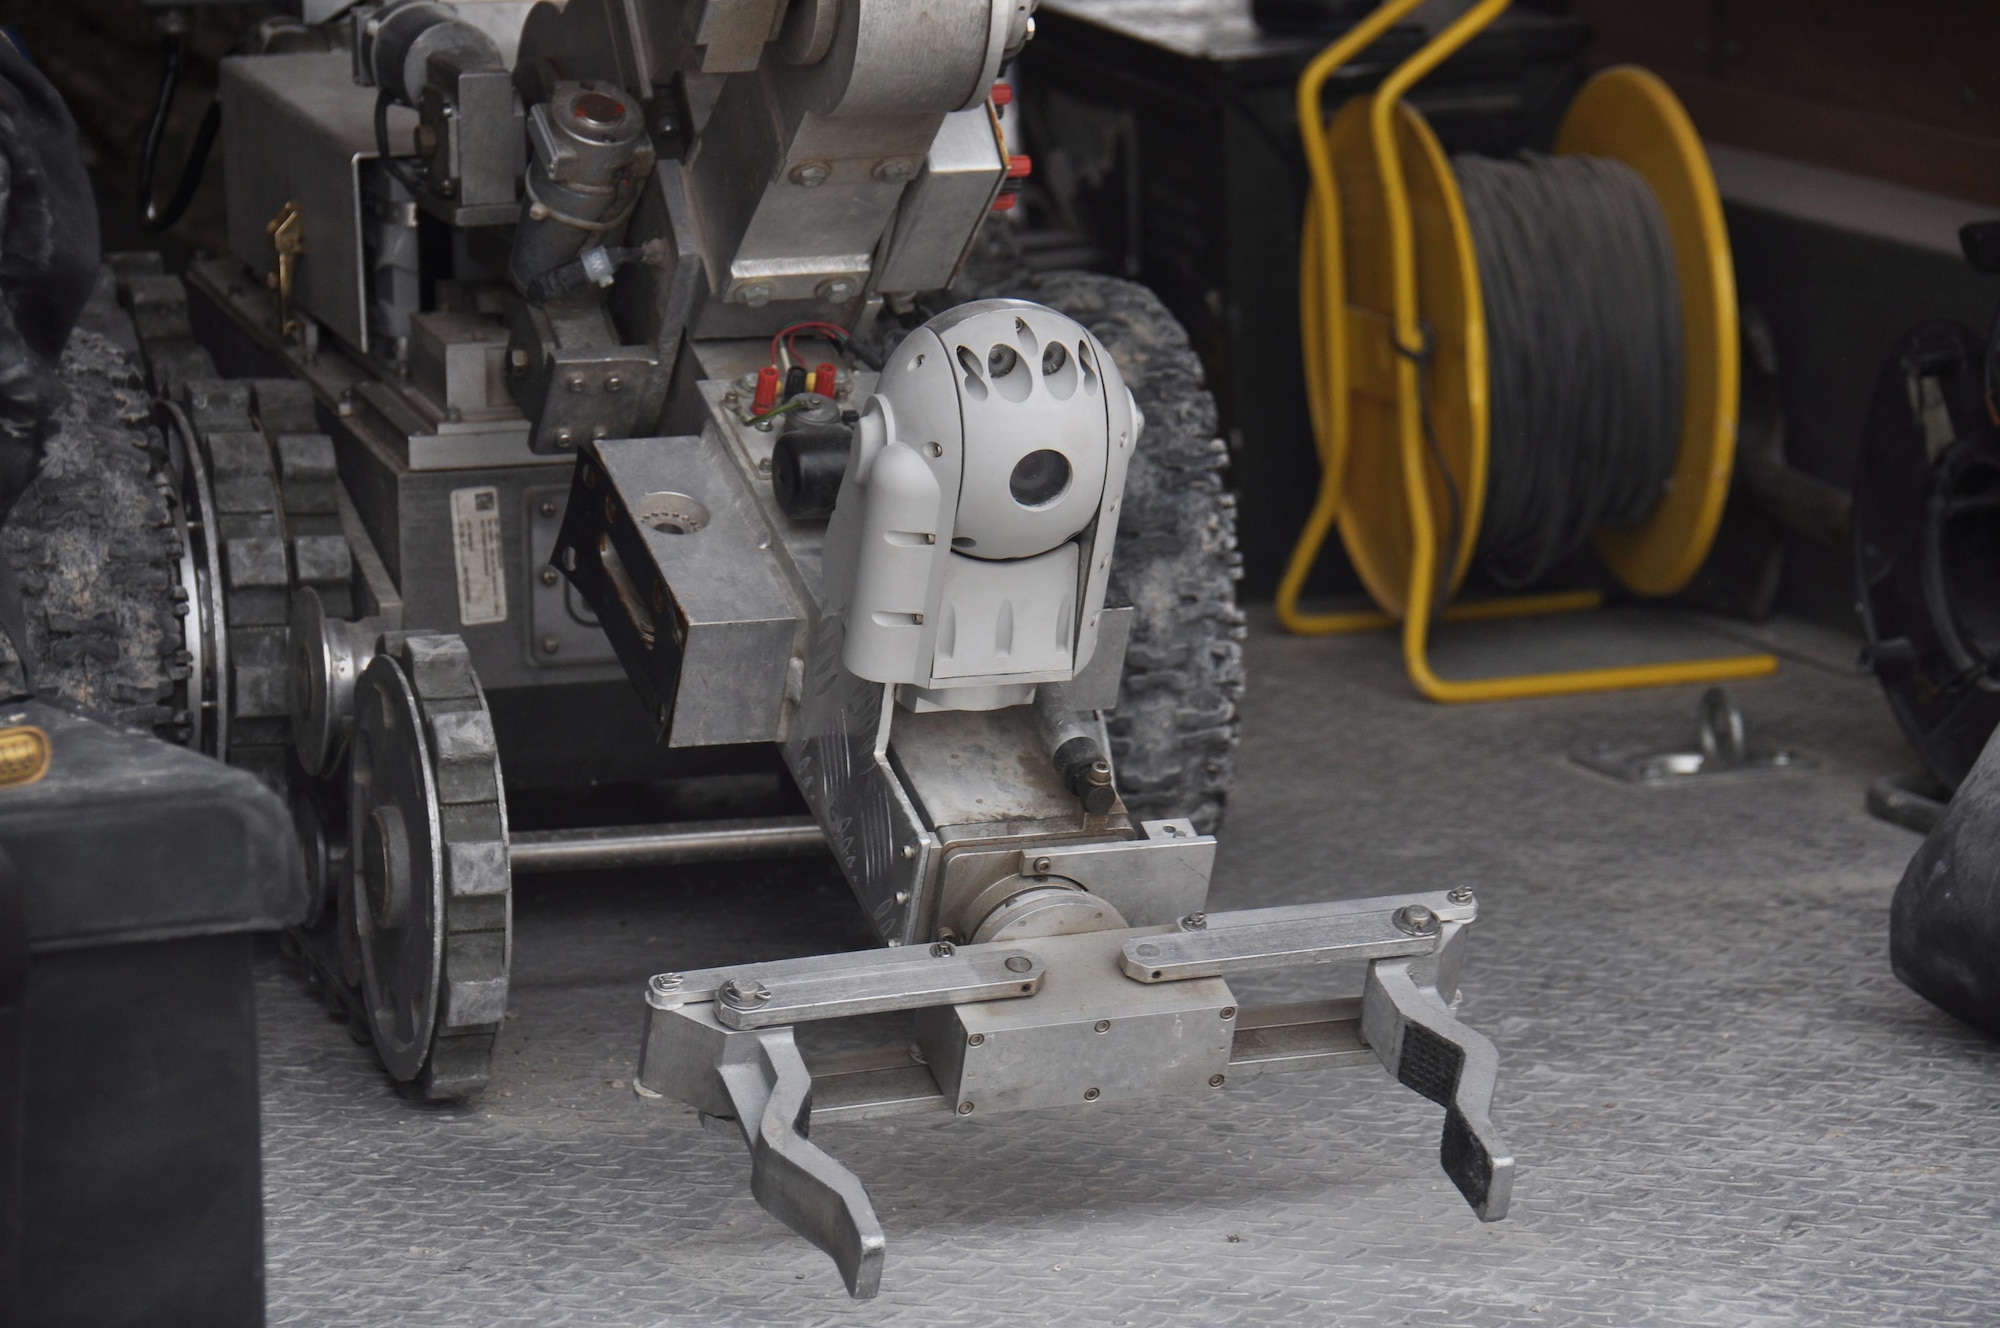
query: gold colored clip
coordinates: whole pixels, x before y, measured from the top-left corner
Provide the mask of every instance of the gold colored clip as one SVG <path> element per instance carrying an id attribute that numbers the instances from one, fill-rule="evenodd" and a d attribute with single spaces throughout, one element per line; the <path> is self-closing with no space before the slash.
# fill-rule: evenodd
<path id="1" fill-rule="evenodd" d="M 299 331 L 299 322 L 291 315 L 297 259 L 305 252 L 302 209 L 296 201 L 288 201 L 266 228 L 274 246 L 277 268 L 266 280 L 277 295 L 279 336 L 289 339 Z"/>
<path id="2" fill-rule="evenodd" d="M 37 726 L 24 725 L 0 729 L 0 788 L 23 786 L 37 782 L 47 773 L 51 762 L 52 748 L 46 733 Z"/>

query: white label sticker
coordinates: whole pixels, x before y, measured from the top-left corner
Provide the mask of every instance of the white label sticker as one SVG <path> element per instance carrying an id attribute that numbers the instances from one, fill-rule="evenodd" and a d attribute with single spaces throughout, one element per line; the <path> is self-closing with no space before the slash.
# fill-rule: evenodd
<path id="1" fill-rule="evenodd" d="M 508 616 L 505 585 L 503 544 L 497 488 L 490 486 L 453 490 L 450 496 L 461 625 L 470 626 L 504 622 Z"/>

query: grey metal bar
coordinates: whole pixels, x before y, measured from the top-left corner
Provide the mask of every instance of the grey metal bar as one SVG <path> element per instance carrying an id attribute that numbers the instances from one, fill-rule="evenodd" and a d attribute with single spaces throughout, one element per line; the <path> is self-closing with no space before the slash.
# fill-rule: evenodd
<path id="1" fill-rule="evenodd" d="M 571 830 L 514 832 L 510 840 L 510 867 L 516 875 L 647 866 L 680 865 L 754 858 L 807 855 L 825 852 L 825 839 L 817 824 L 809 817 L 767 817 Z"/>

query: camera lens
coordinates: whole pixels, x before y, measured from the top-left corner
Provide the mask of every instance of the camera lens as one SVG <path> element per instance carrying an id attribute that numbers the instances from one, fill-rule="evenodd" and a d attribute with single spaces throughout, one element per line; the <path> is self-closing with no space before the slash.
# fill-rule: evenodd
<path id="1" fill-rule="evenodd" d="M 1071 468 L 1066 458 L 1059 452 L 1048 449 L 1039 449 L 1022 457 L 1012 471 L 1009 482 L 1010 492 L 1018 503 L 1027 507 L 1043 507 L 1054 501 L 1067 489 L 1071 478 Z"/>

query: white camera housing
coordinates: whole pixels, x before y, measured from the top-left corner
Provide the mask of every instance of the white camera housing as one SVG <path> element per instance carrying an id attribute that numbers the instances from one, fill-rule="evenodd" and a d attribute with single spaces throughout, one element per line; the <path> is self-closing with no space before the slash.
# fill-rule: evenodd
<path id="1" fill-rule="evenodd" d="M 1081 324 L 1046 307 L 1018 300 L 987 300 L 950 309 L 911 333 L 886 360 L 876 390 L 862 410 L 825 543 L 827 609 L 844 617 L 843 664 L 857 678 L 898 685 L 898 699 L 912 709 L 989 709 L 1032 701 L 1037 684 L 1070 681 L 1094 654 L 1127 469 L 1143 420 L 1110 354 Z"/>

